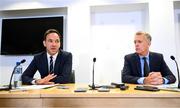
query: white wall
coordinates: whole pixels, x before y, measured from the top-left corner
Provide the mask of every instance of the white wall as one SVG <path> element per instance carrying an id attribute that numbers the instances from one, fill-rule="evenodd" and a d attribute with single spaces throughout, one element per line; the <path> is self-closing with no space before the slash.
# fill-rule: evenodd
<path id="1" fill-rule="evenodd" d="M 174 5 L 172 1 L 168 0 L 165 1 L 163 0 L 155 1 L 153 1 L 149 2 L 149 30 L 151 34 L 153 39 L 152 42 L 151 50 L 152 50 L 163 53 L 164 54 L 164 58 L 168 65 L 175 75 L 177 75 L 176 70 L 175 63 L 170 58 L 171 55 L 173 55 L 178 58 L 179 58 L 179 55 L 177 55 L 177 51 L 179 50 L 177 46 L 176 39 L 177 39 L 175 35 L 175 26 L 174 21 L 175 23 L 174 14 L 174 9 L 173 5 Z"/>
<path id="2" fill-rule="evenodd" d="M 176 49 L 179 49 L 180 43 L 180 2 L 174 2 L 174 6 L 175 12 L 174 11 L 175 21 L 175 39 L 177 44 L 176 45 Z M 179 57 L 180 53 L 180 50 L 176 50 L 177 56 L 177 60 L 180 61 L 180 55 Z"/>
<path id="3" fill-rule="evenodd" d="M 108 84 L 112 82 L 120 82 L 121 80 L 121 72 L 123 65 L 124 59 L 124 55 L 134 52 L 134 45 L 133 43 L 134 33 L 139 30 L 145 30 L 146 26 L 145 22 L 148 16 L 145 14 L 148 13 L 148 5 L 146 4 L 119 4 L 121 5 L 116 5 L 96 6 L 92 6 L 91 9 L 91 31 L 92 55 L 96 57 L 97 58 L 96 69 L 95 78 L 97 83 L 106 83 Z"/>
<path id="4" fill-rule="evenodd" d="M 155 51 L 163 53 L 164 57 L 172 71 L 176 74 L 174 63 L 170 60 L 169 56 L 172 55 L 179 56 L 178 49 L 177 39 L 179 39 L 177 35 L 175 35 L 174 13 L 173 0 L 97 0 L 48 0 L 50 1 L 44 0 L 2 0 L 0 4 L 0 18 L 8 17 L 37 16 L 42 16 L 53 15 L 57 14 L 66 16 L 65 46 L 67 51 L 71 51 L 73 54 L 73 67 L 76 71 L 76 82 L 89 83 L 91 82 L 92 63 L 93 56 L 97 58 L 97 61 L 95 67 L 95 83 L 100 83 L 121 82 L 121 75 L 120 73 L 123 66 L 124 61 L 123 56 L 129 53 L 134 52 L 133 37 L 135 32 L 139 30 L 144 30 L 150 32 L 153 38 L 152 42 L 151 51 Z M 0 56 L 0 84 L 7 84 L 14 65 L 16 60 L 20 60 L 23 58 L 27 59 L 27 61 L 24 65 L 24 70 L 32 60 L 32 56 Z"/>

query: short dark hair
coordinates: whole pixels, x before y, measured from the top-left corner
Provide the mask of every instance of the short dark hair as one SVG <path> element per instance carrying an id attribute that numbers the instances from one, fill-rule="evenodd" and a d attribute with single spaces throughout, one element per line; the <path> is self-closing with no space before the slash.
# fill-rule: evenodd
<path id="1" fill-rule="evenodd" d="M 61 34 L 57 31 L 59 30 L 53 29 L 48 29 L 44 34 L 43 40 L 46 40 L 47 35 L 51 33 L 57 33 L 59 37 L 60 38 L 61 38 Z"/>

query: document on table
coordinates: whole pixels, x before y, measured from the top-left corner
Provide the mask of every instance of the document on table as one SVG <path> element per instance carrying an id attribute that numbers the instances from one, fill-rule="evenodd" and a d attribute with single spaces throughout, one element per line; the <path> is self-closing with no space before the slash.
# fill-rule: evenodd
<path id="1" fill-rule="evenodd" d="M 25 90 L 29 90 L 42 89 L 50 88 L 55 86 L 57 85 L 30 85 L 26 86 L 27 85 L 19 87 L 16 89 Z"/>
<path id="2" fill-rule="evenodd" d="M 157 87 L 161 90 L 171 91 L 180 92 L 180 87 L 179 89 L 177 84 L 165 84 L 163 85 L 159 85 L 155 87 Z"/>

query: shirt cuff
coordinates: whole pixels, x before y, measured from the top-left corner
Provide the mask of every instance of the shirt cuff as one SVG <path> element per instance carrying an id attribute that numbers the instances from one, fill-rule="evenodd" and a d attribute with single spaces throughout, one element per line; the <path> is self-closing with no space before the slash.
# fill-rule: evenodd
<path id="1" fill-rule="evenodd" d="M 36 85 L 36 80 L 35 79 L 31 81 L 31 84 Z"/>
<path id="2" fill-rule="evenodd" d="M 169 80 L 163 77 L 164 82 L 162 83 L 164 84 L 168 84 Z"/>
<path id="3" fill-rule="evenodd" d="M 142 77 L 138 79 L 137 82 L 139 84 L 143 84 L 144 82 L 145 77 Z"/>

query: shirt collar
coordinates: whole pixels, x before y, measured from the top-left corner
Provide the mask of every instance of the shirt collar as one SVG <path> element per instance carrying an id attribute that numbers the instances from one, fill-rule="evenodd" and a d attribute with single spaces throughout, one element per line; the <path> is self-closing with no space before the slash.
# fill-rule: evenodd
<path id="1" fill-rule="evenodd" d="M 47 56 L 49 59 L 51 55 L 53 57 L 53 60 L 56 60 L 58 53 L 58 51 L 56 54 L 52 55 L 48 54 L 50 53 L 47 53 Z"/>
<path id="2" fill-rule="evenodd" d="M 149 51 L 148 54 L 145 56 L 140 56 L 139 54 L 139 56 L 142 60 L 143 57 L 147 57 L 145 58 L 149 59 Z"/>

